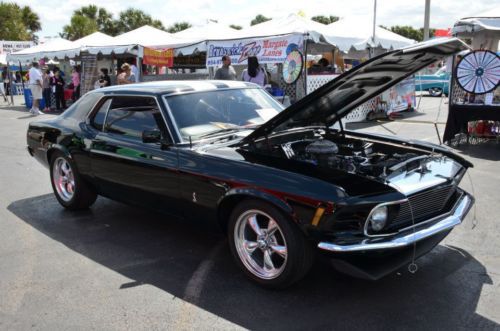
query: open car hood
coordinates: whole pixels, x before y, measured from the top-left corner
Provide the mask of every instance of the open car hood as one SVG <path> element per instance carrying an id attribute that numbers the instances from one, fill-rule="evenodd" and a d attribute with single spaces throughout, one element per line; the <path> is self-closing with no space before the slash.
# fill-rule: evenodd
<path id="1" fill-rule="evenodd" d="M 439 60 L 468 48 L 466 44 L 456 38 L 440 38 L 386 53 L 371 59 L 339 76 L 289 107 L 262 125 L 244 139 L 241 143 L 247 143 L 276 132 L 302 127 L 313 126 L 331 126 L 337 121 L 362 104 L 403 80 L 414 73 Z"/>

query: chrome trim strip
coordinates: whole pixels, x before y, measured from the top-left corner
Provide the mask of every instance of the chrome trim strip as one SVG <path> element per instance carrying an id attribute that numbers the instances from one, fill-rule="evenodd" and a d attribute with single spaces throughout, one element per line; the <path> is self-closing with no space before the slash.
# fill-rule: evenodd
<path id="1" fill-rule="evenodd" d="M 391 239 L 386 241 L 378 241 L 375 239 L 364 239 L 361 243 L 357 244 L 344 245 L 327 242 L 320 242 L 317 248 L 332 252 L 353 252 L 391 249 L 405 247 L 413 244 L 419 241 L 433 236 L 437 234 L 451 229 L 461 223 L 474 203 L 474 198 L 465 192 L 457 205 L 455 210 L 448 216 L 446 216 L 440 221 L 426 228 L 405 234 L 398 234 Z"/>
<path id="2" fill-rule="evenodd" d="M 169 104 L 167 99 L 168 97 L 168 95 L 162 95 L 162 100 L 167 110 L 167 114 L 169 117 L 170 121 L 172 124 L 177 135 L 177 139 L 178 143 L 182 143 L 184 142 L 182 138 L 182 136 L 175 120 L 173 115 Z M 174 94 L 174 95 L 178 95 L 181 93 L 176 93 L 178 94 Z"/>

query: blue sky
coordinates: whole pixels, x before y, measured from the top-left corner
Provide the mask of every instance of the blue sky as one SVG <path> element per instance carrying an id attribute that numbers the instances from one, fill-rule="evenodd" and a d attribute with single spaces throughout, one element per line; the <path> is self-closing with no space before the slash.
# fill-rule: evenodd
<path id="1" fill-rule="evenodd" d="M 187 21 L 193 25 L 201 25 L 209 19 L 215 19 L 222 23 L 248 26 L 251 20 L 258 14 L 262 14 L 268 17 L 276 17 L 301 11 L 305 13 L 308 18 L 317 15 L 327 15 L 344 16 L 369 14 L 373 12 L 373 0 L 357 0 L 350 2 L 343 0 L 311 0 L 307 1 L 289 0 L 285 1 L 269 0 L 190 0 L 183 2 L 176 0 L 139 0 L 135 2 L 131 2 L 120 0 L 103 0 L 99 1 L 91 0 L 13 0 L 20 5 L 28 5 L 40 15 L 43 30 L 37 34 L 41 37 L 57 35 L 65 24 L 68 24 L 73 11 L 84 5 L 93 4 L 106 8 L 116 16 L 121 11 L 131 7 L 141 9 L 153 17 L 162 21 L 166 27 L 177 21 Z M 386 26 L 399 25 L 410 25 L 416 27 L 423 27 L 425 0 L 377 0 L 377 24 Z M 451 27 L 457 19 L 479 13 L 490 9 L 496 6 L 495 1 L 487 0 L 431 0 L 431 27 L 440 28 Z"/>

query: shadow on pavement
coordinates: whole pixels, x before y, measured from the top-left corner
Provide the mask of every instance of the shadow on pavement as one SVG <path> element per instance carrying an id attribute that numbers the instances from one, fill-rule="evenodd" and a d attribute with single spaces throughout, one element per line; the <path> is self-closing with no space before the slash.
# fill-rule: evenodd
<path id="1" fill-rule="evenodd" d="M 500 161 L 500 143 L 495 140 L 491 140 L 487 141 L 475 142 L 470 143 L 466 143 L 453 147 L 458 153 L 470 156 L 475 158 L 493 161 Z"/>
<path id="2" fill-rule="evenodd" d="M 403 270 L 376 282 L 354 279 L 336 272 L 325 259 L 319 259 L 307 277 L 295 286 L 283 291 L 264 290 L 247 280 L 232 261 L 227 243 L 221 233 L 210 224 L 166 219 L 164 215 L 130 207 L 102 198 L 88 211 L 70 212 L 60 207 L 53 196 L 50 194 L 12 202 L 7 208 L 29 225 L 72 250 L 112 270 L 120 273 L 135 281 L 121 285 L 121 289 L 148 284 L 188 301 L 201 308 L 243 327 L 251 329 L 391 329 L 492 329 L 500 326 L 475 312 L 483 285 L 492 283 L 484 266 L 466 252 L 454 247 L 438 246 L 430 254 L 418 260 L 419 270 L 415 275 Z M 207 276 L 194 292 L 190 281 L 199 265 L 210 256 L 214 256 Z"/>

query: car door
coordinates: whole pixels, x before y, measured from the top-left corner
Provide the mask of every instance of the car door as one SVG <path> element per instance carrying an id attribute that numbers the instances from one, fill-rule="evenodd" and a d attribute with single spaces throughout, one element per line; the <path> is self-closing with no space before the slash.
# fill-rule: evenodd
<path id="1" fill-rule="evenodd" d="M 92 172 L 102 194 L 117 200 L 139 205 L 144 205 L 173 214 L 178 214 L 179 185 L 177 176 L 178 168 L 178 160 L 176 148 L 171 144 L 172 140 L 159 105 L 154 96 L 112 96 L 103 102 L 101 107 L 95 112 L 89 123 L 96 131 L 90 148 Z M 143 134 L 158 132 L 162 142 L 143 142 Z"/>

